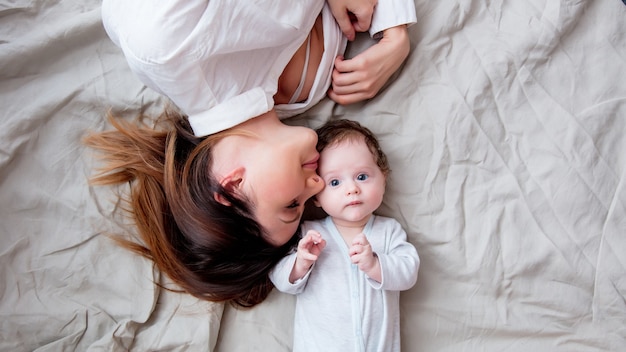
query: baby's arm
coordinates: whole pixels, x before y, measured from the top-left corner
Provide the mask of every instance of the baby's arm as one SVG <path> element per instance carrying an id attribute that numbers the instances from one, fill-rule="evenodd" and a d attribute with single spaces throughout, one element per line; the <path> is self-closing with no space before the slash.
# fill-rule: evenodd
<path id="1" fill-rule="evenodd" d="M 407 234 L 396 220 L 390 219 L 387 225 L 387 242 L 385 246 L 387 248 L 385 253 L 379 253 L 379 259 L 383 280 L 380 288 L 386 290 L 402 291 L 411 288 L 416 282 L 420 263 L 420 259 L 416 249 L 411 243 L 407 241 Z"/>
<path id="2" fill-rule="evenodd" d="M 377 255 L 373 252 L 370 244 L 365 235 L 362 233 L 355 237 L 349 250 L 349 252 L 352 263 L 356 264 L 360 270 L 364 272 L 368 277 L 378 282 L 382 282 L 382 276 L 380 263 Z"/>
<path id="3" fill-rule="evenodd" d="M 305 236 L 299 241 L 297 249 L 296 259 L 289 277 L 290 284 L 304 277 L 312 266 L 317 260 L 319 255 L 326 245 L 326 241 L 322 237 L 320 233 L 314 230 L 309 230 Z"/>

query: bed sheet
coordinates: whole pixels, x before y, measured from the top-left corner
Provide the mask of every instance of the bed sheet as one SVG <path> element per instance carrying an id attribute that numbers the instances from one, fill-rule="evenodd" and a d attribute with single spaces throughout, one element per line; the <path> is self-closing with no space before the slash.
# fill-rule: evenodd
<path id="1" fill-rule="evenodd" d="M 287 122 L 315 127 L 332 118 L 356 118 L 378 135 L 393 170 L 380 214 L 399 219 L 422 258 L 417 286 L 401 294 L 402 351 L 626 351 L 626 43 L 626 7 L 620 0 L 416 1 L 418 23 L 410 28 L 412 53 L 401 71 L 376 99 L 346 107 L 325 100 L 304 115 Z M 104 117 L 109 108 L 133 118 L 139 110 L 158 111 L 168 102 L 138 82 L 129 70 L 119 49 L 108 40 L 100 22 L 100 1 L 0 0 L 0 329 L 0 351 L 290 351 L 295 297 L 275 292 L 259 307 L 245 310 L 201 301 L 155 284 L 173 287 L 149 262 L 112 244 L 107 233 L 132 234 L 133 227 L 115 211 L 122 206 L 110 188 L 91 187 L 87 181 L 98 163 L 80 141 L 87 131 L 110 129 Z"/>
<path id="2" fill-rule="evenodd" d="M 385 200 L 378 213 L 400 219 L 422 259 L 417 286 L 401 294 L 402 351 L 626 351 L 626 87 L 626 6 L 620 1 L 416 1 L 418 23 L 410 28 L 413 51 L 400 75 L 383 93 L 363 105 L 341 107 L 325 101 L 296 122 L 316 127 L 332 116 L 359 120 L 376 132 L 390 160 L 392 171 Z M 278 293 L 253 312 L 225 307 L 217 351 L 248 351 L 252 345 L 240 344 L 239 336 L 246 336 L 263 350 L 288 351 L 291 343 L 294 298 Z M 276 316 L 286 317 L 277 324 Z"/>
<path id="3" fill-rule="evenodd" d="M 87 131 L 108 129 L 104 116 L 109 109 L 129 113 L 129 118 L 143 107 L 157 110 L 164 102 L 154 93 L 149 91 L 131 74 L 121 53 L 107 37 L 101 24 L 100 1 L 4 1 L 0 2 L 0 211 L 0 351 L 205 351 L 215 346 L 223 308 L 222 304 L 211 304 L 174 291 L 161 289 L 156 283 L 168 286 L 169 282 L 156 271 L 151 263 L 113 244 L 107 234 L 129 234 L 133 232 L 127 221 L 114 211 L 121 206 L 111 189 L 90 186 L 87 181 L 97 165 L 91 152 L 82 145 L 81 139 Z"/>

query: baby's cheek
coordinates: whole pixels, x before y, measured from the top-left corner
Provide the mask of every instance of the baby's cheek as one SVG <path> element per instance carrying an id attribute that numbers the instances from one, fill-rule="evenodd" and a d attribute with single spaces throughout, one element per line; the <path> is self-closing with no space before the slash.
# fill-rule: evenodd
<path id="1" fill-rule="evenodd" d="M 332 204 L 332 197 L 331 193 L 333 193 L 328 190 L 328 186 L 325 188 L 320 192 L 316 195 L 317 202 L 320 204 L 318 205 L 324 207 L 331 204 Z"/>

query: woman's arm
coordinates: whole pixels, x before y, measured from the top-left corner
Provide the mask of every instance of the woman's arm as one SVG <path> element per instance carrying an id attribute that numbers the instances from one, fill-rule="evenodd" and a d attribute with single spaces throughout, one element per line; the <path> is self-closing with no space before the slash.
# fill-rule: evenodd
<path id="1" fill-rule="evenodd" d="M 335 61 L 335 67 L 332 74 L 332 84 L 327 95 L 335 102 L 344 105 L 372 98 L 376 95 L 392 75 L 401 65 L 409 54 L 410 44 L 407 27 L 405 24 L 383 30 L 383 35 L 379 42 L 351 59 L 347 60 L 339 56 Z"/>
<path id="2" fill-rule="evenodd" d="M 393 74 L 401 65 L 409 54 L 410 44 L 407 27 L 416 22 L 417 18 L 414 0 L 380 0 L 376 5 L 369 30 L 370 35 L 376 39 L 380 39 L 377 43 L 349 60 L 339 57 L 335 62 L 335 67 L 332 77 L 332 85 L 328 95 L 331 99 L 341 104 L 348 104 L 372 98 L 378 93 Z"/>
<path id="3" fill-rule="evenodd" d="M 345 36 L 351 41 L 354 40 L 356 32 L 364 32 L 370 29 L 374 8 L 377 4 L 377 0 L 327 0 L 334 17 Z"/>

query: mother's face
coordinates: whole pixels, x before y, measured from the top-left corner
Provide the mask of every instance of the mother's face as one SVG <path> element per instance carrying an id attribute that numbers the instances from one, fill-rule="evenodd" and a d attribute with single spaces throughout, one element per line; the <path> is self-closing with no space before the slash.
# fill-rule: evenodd
<path id="1" fill-rule="evenodd" d="M 241 163 L 225 160 L 230 165 L 240 165 L 243 170 L 242 182 L 238 187 L 253 204 L 252 209 L 257 221 L 267 232 L 266 240 L 273 245 L 279 246 L 285 244 L 296 232 L 303 213 L 305 202 L 324 188 L 324 184 L 316 171 L 319 154 L 316 150 L 317 135 L 312 129 L 304 127 L 288 126 L 278 120 L 274 112 L 270 114 L 255 118 L 237 128 L 241 128 L 245 133 L 230 141 L 235 156 L 241 159 Z"/>
<path id="2" fill-rule="evenodd" d="M 316 150 L 317 137 L 316 132 L 308 128 L 288 126 L 277 120 L 276 124 L 265 137 L 260 145 L 252 151 L 254 155 L 247 166 L 249 193 L 254 204 L 254 212 L 258 221 L 268 234 L 267 241 L 277 246 L 287 242 L 297 230 L 304 208 L 305 202 L 323 189 L 324 184 L 316 172 L 319 155 Z"/>

